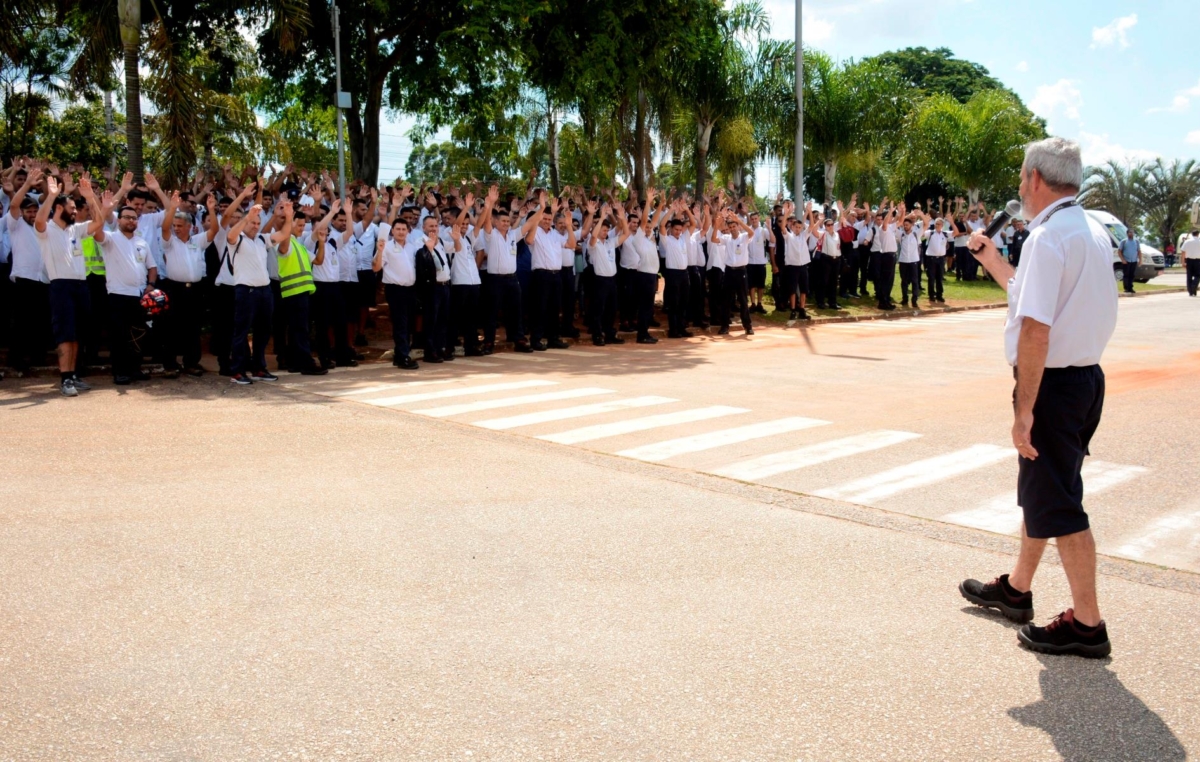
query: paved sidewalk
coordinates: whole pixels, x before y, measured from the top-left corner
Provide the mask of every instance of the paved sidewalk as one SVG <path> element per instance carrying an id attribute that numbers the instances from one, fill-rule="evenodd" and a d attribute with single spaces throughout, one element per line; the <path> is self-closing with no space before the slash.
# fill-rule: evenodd
<path id="1" fill-rule="evenodd" d="M 1200 611 L 1195 594 L 1109 576 L 1100 583 L 1114 644 L 1111 661 L 1040 657 L 1018 648 L 1013 626 L 964 604 L 954 588 L 963 576 L 1004 572 L 1012 557 L 929 536 L 817 515 L 830 502 L 796 497 L 784 508 L 764 500 L 765 491 L 698 477 L 691 485 L 658 467 L 538 442 L 262 385 L 241 391 L 207 378 L 199 383 L 92 392 L 67 405 L 0 392 L 5 428 L 5 479 L 0 486 L 0 760 L 290 759 L 962 759 L 1181 760 L 1200 749 L 1200 713 L 1194 711 Z M 1036 589 L 1040 622 L 1069 600 L 1060 568 L 1047 565 Z"/>

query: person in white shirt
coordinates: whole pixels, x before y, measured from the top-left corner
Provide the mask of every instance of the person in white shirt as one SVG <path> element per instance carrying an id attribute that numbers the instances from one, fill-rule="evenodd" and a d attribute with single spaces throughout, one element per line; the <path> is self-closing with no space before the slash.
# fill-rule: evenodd
<path id="1" fill-rule="evenodd" d="M 694 328 L 707 329 L 709 325 L 705 310 L 706 301 L 704 276 L 706 267 L 705 234 L 701 221 L 704 216 L 703 208 L 698 204 L 693 207 L 683 207 L 688 219 L 686 233 L 688 257 L 689 297 L 689 321 Z"/>
<path id="2" fill-rule="evenodd" d="M 155 288 L 157 273 L 147 242 L 137 235 L 139 217 L 133 206 L 121 206 L 117 212 L 117 232 L 107 232 L 104 226 L 114 208 L 112 193 L 106 192 L 99 211 L 87 229 L 99 247 L 105 263 L 110 331 L 110 352 L 114 384 L 127 385 L 136 380 L 149 380 L 149 375 L 141 371 L 142 351 L 140 343 L 147 329 L 147 317 L 140 298 Z M 97 204 L 89 189 L 83 189 L 89 205 L 95 208 Z"/>
<path id="3" fill-rule="evenodd" d="M 670 205 L 669 214 L 663 214 L 659 226 L 659 236 L 663 259 L 664 290 L 663 301 L 668 318 L 668 338 L 691 338 L 692 334 L 687 328 L 687 313 L 689 282 L 688 270 L 689 254 L 689 240 L 683 219 L 685 203 L 677 201 Z"/>
<path id="4" fill-rule="evenodd" d="M 965 222 L 965 227 L 968 237 L 976 232 L 985 229 L 987 223 L 981 217 L 982 201 L 977 206 L 973 205 L 969 208 Z M 963 258 L 962 269 L 962 279 L 968 281 L 975 281 L 978 277 L 979 261 L 974 257 L 969 255 Z"/>
<path id="5" fill-rule="evenodd" d="M 480 322 L 480 303 L 481 281 L 479 269 L 486 255 L 482 249 L 477 251 L 472 239 L 467 232 L 469 224 L 469 213 L 474 204 L 474 194 L 467 193 L 464 203 L 450 229 L 451 246 L 453 246 L 451 268 L 451 310 L 456 319 L 447 350 L 452 353 L 455 336 L 462 336 L 465 357 L 483 356 L 479 338 Z"/>
<path id="6" fill-rule="evenodd" d="M 709 312 L 711 323 L 718 326 L 718 335 L 728 334 L 730 322 L 730 303 L 725 282 L 726 263 L 728 251 L 727 240 L 731 237 L 727 234 L 728 226 L 726 215 L 714 204 L 706 205 L 703 229 L 706 233 L 707 253 L 708 257 L 706 274 L 708 279 Z"/>
<path id="7" fill-rule="evenodd" d="M 811 319 L 806 310 L 806 298 L 809 291 L 809 276 L 811 257 L 808 242 L 810 235 L 808 227 L 800 220 L 795 217 L 795 205 L 789 201 L 783 205 L 784 226 L 781 231 L 783 236 L 783 270 L 780 276 L 785 284 L 783 294 L 791 311 L 790 320 Z M 813 222 L 811 211 L 808 220 L 810 227 Z"/>
<path id="8" fill-rule="evenodd" d="M 726 209 L 723 214 L 727 231 L 724 237 L 726 248 L 726 262 L 725 275 L 726 301 L 731 304 L 736 301 L 739 309 L 743 328 L 746 335 L 754 335 L 749 307 L 748 282 L 746 272 L 749 256 L 749 241 L 753 231 L 731 209 Z"/>
<path id="9" fill-rule="evenodd" d="M 228 230 L 242 218 L 242 205 L 254 192 L 254 184 L 249 184 L 234 199 L 223 197 L 219 201 L 211 194 L 207 201 L 206 223 L 209 239 L 216 251 L 217 265 L 211 296 L 211 315 L 210 350 L 218 359 L 218 373 L 223 376 L 230 376 L 235 296 L 233 279 L 226 264 L 228 249 Z"/>
<path id="10" fill-rule="evenodd" d="M 33 364 L 42 360 L 49 341 L 50 316 L 48 279 L 38 240 L 34 233 L 33 223 L 39 210 L 39 203 L 30 197 L 31 190 L 42 181 L 43 175 L 39 169 L 29 171 L 11 199 L 8 211 L 4 218 L 11 248 L 11 271 L 12 333 L 8 362 L 19 378 L 26 375 Z"/>
<path id="11" fill-rule="evenodd" d="M 897 260 L 901 281 L 902 306 L 909 307 L 909 290 L 912 289 L 911 305 L 914 309 L 918 307 L 917 300 L 920 269 L 920 238 L 914 227 L 913 220 L 904 214 L 904 204 L 901 204 L 901 216 L 903 220 L 898 249 L 898 256 Z"/>
<path id="12" fill-rule="evenodd" d="M 373 262 L 373 270 L 382 275 L 385 298 L 388 304 L 394 345 L 393 366 L 407 370 L 416 370 L 419 366 L 411 357 L 411 340 L 409 326 L 414 313 L 416 273 L 415 256 L 417 244 L 408 242 L 409 232 L 408 222 L 403 219 L 393 219 L 388 238 L 378 237 L 376 245 L 376 252 Z"/>
<path id="13" fill-rule="evenodd" d="M 923 235 L 926 241 L 925 264 L 928 281 L 928 297 L 931 302 L 944 303 L 944 280 L 946 265 L 946 257 L 952 240 L 944 229 L 944 221 L 941 217 L 933 221 L 927 214 L 925 229 Z"/>
<path id="14" fill-rule="evenodd" d="M 255 204 L 241 220 L 230 228 L 228 235 L 226 266 L 233 277 L 235 298 L 234 329 L 231 353 L 231 382 L 240 385 L 248 385 L 255 381 L 275 382 L 278 378 L 267 370 L 265 352 L 271 333 L 273 304 L 268 267 L 268 244 L 264 236 L 260 235 L 262 206 Z"/>
<path id="15" fill-rule="evenodd" d="M 637 317 L 636 328 L 636 342 L 640 344 L 655 344 L 658 340 L 649 334 L 649 329 L 658 325 L 653 316 L 654 299 L 657 292 L 659 267 L 658 248 L 653 238 L 653 231 L 667 214 L 661 204 L 656 208 L 654 204 L 656 191 L 652 188 L 647 190 L 640 221 L 629 240 L 638 258 L 634 276 L 634 298 Z"/>
<path id="16" fill-rule="evenodd" d="M 369 189 L 370 198 L 358 197 L 353 204 L 353 215 L 352 236 L 350 244 L 354 251 L 358 286 L 356 297 L 357 319 L 354 324 L 355 330 L 354 346 L 364 347 L 368 345 L 365 331 L 370 320 L 370 310 L 378 305 L 378 277 L 372 268 L 377 238 L 380 234 L 380 225 L 376 224 L 377 210 L 381 210 L 379 197 L 373 189 Z"/>
<path id="17" fill-rule="evenodd" d="M 418 293 L 422 307 L 424 335 L 425 339 L 424 362 L 436 364 L 454 360 L 453 347 L 448 345 L 448 328 L 451 318 L 449 311 L 450 305 L 451 255 L 441 244 L 437 216 L 430 215 L 425 217 L 422 227 L 423 239 L 418 239 L 419 248 L 415 251 Z"/>
<path id="18" fill-rule="evenodd" d="M 1103 657 L 1112 651 L 1097 599 L 1095 542 L 1083 503 L 1085 488 L 1081 472 L 1091 439 L 1099 426 L 1105 391 L 1104 374 L 1099 363 L 1116 325 L 1118 299 L 1112 271 L 1110 238 L 1103 226 L 1088 217 L 1075 199 L 1085 175 L 1078 143 L 1054 137 L 1028 145 L 1021 173 L 1020 196 L 1030 232 L 1021 266 L 1014 271 L 982 230 L 973 234 L 969 244 L 976 258 L 1006 291 L 1009 306 L 1005 332 L 1006 358 L 1014 369 L 1012 441 L 1018 453 L 1017 501 L 1023 512 L 1021 550 L 1012 572 L 986 584 L 966 579 L 959 592 L 971 602 L 998 610 L 1013 621 L 1030 622 L 1034 615 L 1031 585 L 1049 538 L 1055 538 L 1074 604 L 1044 628 L 1027 624 L 1018 631 L 1019 642 L 1035 652 Z"/>
<path id="19" fill-rule="evenodd" d="M 1180 244 L 1179 251 L 1183 261 L 1186 273 L 1186 285 L 1189 296 L 1196 297 L 1198 288 L 1200 284 L 1200 230 L 1193 229 L 1189 237 Z"/>
<path id="20" fill-rule="evenodd" d="M 568 228 L 565 235 L 551 228 L 559 213 L 560 200 L 556 198 L 548 203 L 545 191 L 541 191 L 537 210 L 526 220 L 521 232 L 531 251 L 532 272 L 530 281 L 532 292 L 530 299 L 531 346 L 536 351 L 543 351 L 548 348 L 565 349 L 569 346 L 559 338 L 561 289 L 558 272 L 562 265 L 562 251 L 564 247 L 574 249 L 574 231 Z"/>
<path id="21" fill-rule="evenodd" d="M 755 210 L 748 215 L 747 223 L 751 231 L 748 244 L 747 278 L 751 312 L 767 313 L 761 301 L 766 287 L 766 274 L 769 248 L 774 242 L 774 236 L 769 227 L 761 225 L 761 215 Z"/>
<path id="22" fill-rule="evenodd" d="M 592 271 L 588 309 L 590 331 L 594 345 L 623 344 L 624 340 L 617 335 L 616 318 L 617 296 L 617 268 L 616 249 L 627 241 L 630 234 L 620 209 L 615 218 L 610 205 L 604 204 L 600 209 L 599 216 L 595 217 L 596 201 L 589 201 L 581 232 L 587 242 L 586 256 Z M 614 231 L 614 219 L 619 223 L 620 231 Z"/>
<path id="23" fill-rule="evenodd" d="M 489 190 L 477 225 L 483 238 L 491 303 L 485 304 L 484 343 L 482 352 L 489 355 L 494 349 L 496 330 L 502 317 L 504 321 L 507 340 L 513 343 L 515 351 L 526 353 L 533 351 L 524 334 L 521 284 L 516 275 L 518 243 L 520 239 L 520 231 L 511 228 L 512 219 L 507 209 L 496 209 L 499 197 L 498 187 L 493 185 Z"/>
<path id="24" fill-rule="evenodd" d="M 564 239 L 564 244 L 560 251 L 561 259 L 561 266 L 559 271 L 560 291 L 559 307 L 561 316 L 559 332 L 560 337 L 576 339 L 580 338 L 580 332 L 575 325 L 575 316 L 577 309 L 577 286 L 578 274 L 575 267 L 576 250 L 580 242 L 579 229 L 576 225 L 575 218 L 568 207 L 556 218 L 555 229 Z M 565 240 L 569 228 L 573 235 L 573 246 L 567 246 Z M 563 203 L 565 208 L 569 205 L 569 200 Z M 564 187 L 563 194 L 568 193 L 568 188 Z"/>
<path id="25" fill-rule="evenodd" d="M 210 242 L 210 231 L 203 235 L 193 234 L 193 217 L 180 209 L 180 194 L 177 190 L 168 199 L 162 224 L 159 231 L 165 271 L 159 282 L 160 288 L 167 294 L 169 308 L 159 320 L 165 339 L 162 354 L 167 377 L 176 377 L 180 374 L 179 356 L 183 358 L 182 370 L 195 378 L 203 375 L 204 371 L 200 364 L 201 354 L 201 329 L 203 306 L 202 287 L 206 273 L 205 250 Z"/>
<path id="26" fill-rule="evenodd" d="M 875 275 L 875 293 L 878 308 L 887 311 L 895 310 L 896 306 L 891 295 L 894 286 L 898 245 L 896 232 L 901 213 L 893 202 L 886 213 L 883 211 L 889 200 L 885 197 L 876 216 L 876 227 L 873 246 L 878 246 L 878 265 Z"/>
<path id="27" fill-rule="evenodd" d="M 321 367 L 328 369 L 335 367 L 352 367 L 358 364 L 350 344 L 347 322 L 348 311 L 345 300 L 347 288 L 343 277 L 353 271 L 357 283 L 356 254 L 350 247 L 351 233 L 347 221 L 351 204 L 348 199 L 340 204 L 335 202 L 323 217 L 314 223 L 312 230 L 301 244 L 311 252 L 316 249 L 315 230 L 322 229 L 329 231 L 323 245 L 323 256 L 320 263 L 314 261 L 312 273 L 316 290 L 313 301 L 315 332 L 315 348 Z"/>
<path id="28" fill-rule="evenodd" d="M 71 398 L 91 388 L 75 374 L 79 346 L 80 324 L 89 313 L 89 295 L 85 278 L 86 270 L 81 243 L 89 227 L 87 222 L 76 222 L 75 202 L 65 195 L 60 195 L 57 181 L 52 177 L 47 177 L 47 191 L 35 218 L 34 229 L 49 280 L 49 297 L 52 331 L 57 350 L 61 393 Z M 90 183 L 86 175 L 80 181 L 81 188 Z"/>
<path id="29" fill-rule="evenodd" d="M 841 306 L 837 301 L 839 276 L 841 268 L 841 240 L 838 234 L 839 222 L 832 217 L 822 217 L 820 212 L 812 210 L 817 223 L 816 228 L 810 231 L 813 236 L 817 238 L 819 254 L 815 257 L 812 265 L 813 273 L 813 290 L 818 309 L 840 310 Z"/>

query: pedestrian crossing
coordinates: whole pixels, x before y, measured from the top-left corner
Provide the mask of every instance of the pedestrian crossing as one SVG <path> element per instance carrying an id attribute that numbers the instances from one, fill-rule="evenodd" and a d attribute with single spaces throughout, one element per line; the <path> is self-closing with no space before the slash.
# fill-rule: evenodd
<path id="1" fill-rule="evenodd" d="M 477 373 L 454 377 L 380 383 L 347 379 L 341 387 L 322 386 L 323 381 L 288 385 L 343 400 L 457 422 L 487 430 L 513 432 L 560 445 L 575 446 L 643 462 L 658 463 L 838 501 L 917 514 L 948 523 L 1007 535 L 1018 535 L 1021 518 L 1015 491 L 1009 488 L 990 497 L 958 489 L 957 485 L 980 485 L 962 478 L 990 468 L 997 484 L 1012 484 L 1017 456 L 1013 447 L 986 442 L 944 449 L 918 432 L 887 429 L 853 430 L 853 426 L 815 417 L 766 415 L 745 407 L 691 404 L 675 396 L 622 394 L 613 388 L 530 376 L 537 372 L 531 367 L 527 374 L 508 381 L 500 373 Z M 1200 556 L 1200 505 L 1159 519 L 1101 551 L 1137 560 L 1155 559 L 1167 547 L 1184 559 Z M 1089 460 L 1082 471 L 1088 499 L 1151 474 L 1145 466 Z M 984 498 L 973 507 L 961 507 L 973 495 Z M 921 511 L 910 506 L 922 502 Z"/>

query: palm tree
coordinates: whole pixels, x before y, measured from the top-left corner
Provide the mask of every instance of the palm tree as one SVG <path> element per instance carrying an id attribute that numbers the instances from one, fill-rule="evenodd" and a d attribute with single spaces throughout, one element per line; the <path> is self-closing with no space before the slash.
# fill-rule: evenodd
<path id="1" fill-rule="evenodd" d="M 1146 214 L 1146 224 L 1159 236 L 1159 245 L 1165 248 L 1190 221 L 1190 211 L 1200 194 L 1200 167 L 1195 160 L 1174 160 L 1169 166 L 1160 158 L 1145 167 L 1145 174 L 1138 191 L 1139 201 Z"/>
<path id="2" fill-rule="evenodd" d="M 909 187 L 922 182 L 939 180 L 966 190 L 971 203 L 977 202 L 982 192 L 1004 193 L 1015 191 L 1018 185 L 1024 146 L 1044 135 L 1044 129 L 1012 96 L 1000 90 L 986 90 L 978 93 L 963 105 L 949 95 L 938 94 L 925 99 L 912 113 L 905 126 L 904 141 L 897 154 L 895 183 Z"/>
<path id="3" fill-rule="evenodd" d="M 1084 185 L 1079 195 L 1079 200 L 1084 206 L 1109 212 L 1130 226 L 1137 226 L 1145 211 L 1141 204 L 1142 188 L 1146 178 L 1145 164 L 1126 164 L 1110 159 L 1105 165 L 1088 168 Z"/>

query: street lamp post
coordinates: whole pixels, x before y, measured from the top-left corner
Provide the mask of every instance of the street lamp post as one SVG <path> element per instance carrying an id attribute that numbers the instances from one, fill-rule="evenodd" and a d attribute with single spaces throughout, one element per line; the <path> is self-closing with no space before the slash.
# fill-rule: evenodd
<path id="1" fill-rule="evenodd" d="M 797 109 L 797 129 L 795 139 L 793 191 L 793 200 L 797 207 L 802 206 L 804 197 L 803 192 L 804 153 L 803 142 L 804 137 L 803 94 L 803 59 L 802 36 L 802 0 L 795 0 L 795 93 Z"/>
<path id="2" fill-rule="evenodd" d="M 338 181 L 340 198 L 345 198 L 345 166 L 343 124 L 343 109 L 349 107 L 349 94 L 342 91 L 342 83 L 340 59 L 340 37 L 339 10 L 335 0 L 331 5 L 331 19 L 335 52 L 337 127 L 338 151 Z"/>

